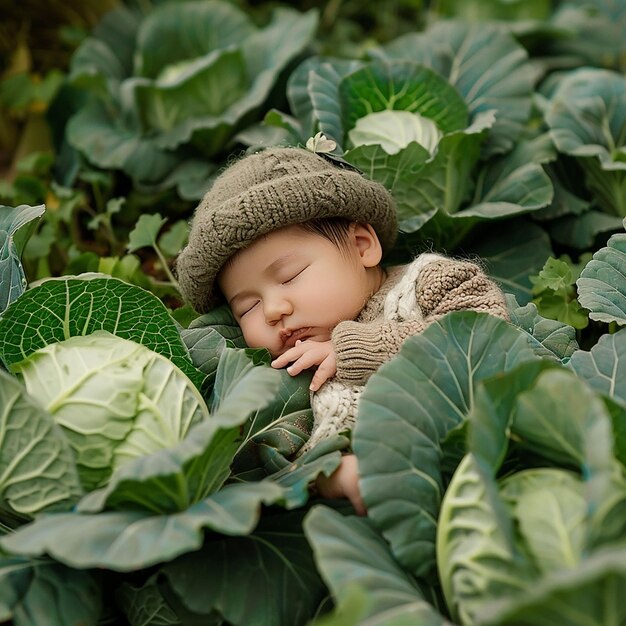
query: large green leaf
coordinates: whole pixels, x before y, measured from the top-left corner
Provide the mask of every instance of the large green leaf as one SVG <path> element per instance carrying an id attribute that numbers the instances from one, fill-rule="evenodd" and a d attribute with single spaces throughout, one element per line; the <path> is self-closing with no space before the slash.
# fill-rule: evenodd
<path id="1" fill-rule="evenodd" d="M 452 313 L 430 326 L 420 335 L 407 339 L 398 355 L 372 376 L 361 398 L 359 418 L 354 433 L 353 448 L 358 458 L 362 493 L 370 519 L 390 543 L 397 560 L 418 576 L 433 576 L 435 564 L 435 537 L 438 514 L 444 487 L 441 471 L 441 441 L 451 429 L 464 421 L 473 404 L 473 388 L 477 382 L 524 361 L 536 359 L 530 335 L 504 321 L 485 314 L 467 311 Z"/>
<path id="2" fill-rule="evenodd" d="M 201 551 L 183 556 L 162 569 L 171 587 L 186 607 L 195 612 L 206 614 L 216 609 L 230 624 L 237 626 L 296 626 L 306 624 L 325 595 L 325 588 L 316 570 L 310 548 L 302 530 L 303 511 L 265 515 L 253 533 L 246 537 L 228 538 L 214 538 L 206 543 Z M 245 601 L 241 600 L 245 591 Z"/>
<path id="3" fill-rule="evenodd" d="M 491 159 L 479 173 L 475 192 L 469 208 L 464 211 L 468 214 L 486 214 L 504 210 L 497 205 L 515 204 L 528 210 L 535 210 L 549 205 L 553 196 L 553 187 L 550 179 L 541 166 L 555 158 L 554 149 L 547 135 L 542 135 L 531 140 L 519 141 L 507 155 Z"/>
<path id="4" fill-rule="evenodd" d="M 571 326 L 558 321 L 542 317 L 538 312 L 535 304 L 531 302 L 521 308 L 513 296 L 508 296 L 508 305 L 511 322 L 528 332 L 546 348 L 548 357 L 551 353 L 561 360 L 569 359 L 578 348 L 575 329 Z"/>
<path id="5" fill-rule="evenodd" d="M 120 280 L 97 274 L 85 274 L 80 276 L 47 280 L 36 287 L 24 293 L 22 297 L 7 309 L 0 321 L 0 336 L 4 337 L 0 349 L 0 357 L 9 366 L 28 357 L 33 352 L 49 344 L 63 341 L 71 337 L 91 334 L 97 330 L 105 330 L 119 337 L 139 343 L 169 359 L 191 379 L 198 388 L 205 376 L 193 367 L 176 325 L 161 301 L 149 292 Z"/>
<path id="6" fill-rule="evenodd" d="M 26 279 L 20 259 L 24 247 L 38 220 L 43 214 L 45 209 L 43 205 L 35 206 L 22 205 L 14 208 L 0 205 L 0 314 L 26 290 Z"/>
<path id="7" fill-rule="evenodd" d="M 590 210 L 580 215 L 570 215 L 554 220 L 546 225 L 551 238 L 558 244 L 580 250 L 593 249 L 596 238 L 599 234 L 619 230 L 623 221 L 620 217 L 612 216 L 600 211 Z"/>
<path id="8" fill-rule="evenodd" d="M 572 66 L 587 66 L 611 68 L 620 71 L 626 69 L 624 56 L 626 36 L 626 7 L 623 3 L 610 0 L 579 0 L 558 5 L 550 21 L 558 30 L 558 34 L 554 41 L 550 42 L 549 53 L 569 59 Z"/>
<path id="9" fill-rule="evenodd" d="M 343 129 L 341 125 L 341 115 L 338 88 L 340 82 L 343 77 L 364 65 L 361 61 L 322 57 L 312 57 L 302 62 L 290 75 L 287 84 L 287 97 L 292 111 L 301 125 L 304 142 L 309 137 L 314 135 L 317 123 L 324 134 L 341 144 L 343 139 Z"/>
<path id="10" fill-rule="evenodd" d="M 345 129 L 342 118 L 341 102 L 339 89 L 342 79 L 362 67 L 362 63 L 356 61 L 334 60 L 324 60 L 318 65 L 314 66 L 308 73 L 307 94 L 310 98 L 314 117 L 317 121 L 319 130 L 341 146 L 345 143 Z"/>
<path id="11" fill-rule="evenodd" d="M 310 434 L 313 420 L 310 408 L 310 392 L 308 388 L 312 372 L 308 371 L 295 377 L 291 376 L 283 369 L 277 371 L 280 384 L 272 400 L 264 407 L 259 406 L 257 411 L 252 414 L 244 427 L 242 440 L 233 464 L 233 471 L 242 477 L 241 473 L 258 468 L 267 473 L 272 473 L 291 464 L 290 460 L 305 442 Z"/>
<path id="12" fill-rule="evenodd" d="M 394 61 L 388 62 L 374 61 L 346 76 L 339 85 L 339 95 L 341 104 L 343 128 L 346 132 L 354 127 L 357 120 L 373 112 L 388 110 L 401 110 L 418 113 L 434 121 L 443 132 L 448 133 L 467 127 L 468 117 L 467 106 L 456 90 L 436 72 L 426 67 L 410 61 Z"/>
<path id="13" fill-rule="evenodd" d="M 510 153 L 490 159 L 476 174 L 474 196 L 462 206 L 444 206 L 444 210 L 439 210 L 423 229 L 420 235 L 426 240 L 430 239 L 436 242 L 440 248 L 456 248 L 471 229 L 480 222 L 497 219 L 510 218 L 543 208 L 549 204 L 552 198 L 553 190 L 552 183 L 540 164 L 527 159 L 529 152 L 528 147 L 520 142 Z"/>
<path id="14" fill-rule="evenodd" d="M 346 153 L 345 158 L 364 172 L 368 177 L 385 185 L 391 192 L 397 207 L 400 227 L 403 232 L 412 232 L 418 230 L 439 210 L 454 213 L 471 190 L 470 173 L 477 160 L 484 133 L 494 122 L 493 115 L 487 114 L 478 116 L 474 124 L 465 129 L 447 134 L 439 142 L 436 153 L 431 157 L 430 153 L 418 143 L 412 142 L 397 154 L 389 155 L 379 146 L 360 146 Z"/>
<path id="15" fill-rule="evenodd" d="M 216 373 L 215 383 L 210 398 L 210 408 L 213 413 L 218 410 L 225 398 L 229 397 L 232 390 L 239 386 L 242 379 L 255 369 L 259 365 L 269 366 L 271 359 L 268 351 L 263 348 L 258 349 L 230 349 L 222 352 Z M 280 379 L 280 374 L 278 370 L 271 370 L 275 379 L 278 386 Z M 263 408 L 263 403 L 257 408 Z"/>
<path id="16" fill-rule="evenodd" d="M 102 607 L 102 586 L 91 573 L 73 570 L 50 560 L 42 559 L 32 560 L 21 557 L 1 556 L 0 561 L 0 622 L 9 622 L 15 626 L 38 626 L 45 624 L 95 626 L 99 623 Z"/>
<path id="17" fill-rule="evenodd" d="M 202 387 L 208 394 L 212 391 L 220 355 L 225 348 L 229 347 L 246 348 L 241 329 L 227 306 L 221 306 L 206 314 L 195 319 L 190 323 L 188 328 L 180 330 L 180 335 L 188 350 L 191 359 L 196 368 L 203 372 L 206 376 Z"/>
<path id="18" fill-rule="evenodd" d="M 443 499 L 437 534 L 437 562 L 444 594 L 453 618 L 459 619 L 463 625 L 483 624 L 476 616 L 491 599 L 514 596 L 533 585 L 536 572 L 531 564 L 515 544 L 512 519 L 498 493 L 494 475 L 472 454 L 468 454 L 457 468 Z"/>
<path id="19" fill-rule="evenodd" d="M 116 601 L 123 611 L 131 626 L 135 626 L 152 624 L 160 626 L 182 626 L 182 622 L 176 612 L 170 605 L 164 596 L 162 586 L 159 582 L 158 575 L 154 575 L 138 588 L 127 582 L 122 583 L 116 591 Z"/>
<path id="20" fill-rule="evenodd" d="M 512 221 L 507 221 L 507 228 L 498 221 L 486 226 L 480 237 L 467 246 L 467 250 L 485 260 L 491 277 L 500 285 L 504 292 L 513 294 L 519 303 L 523 305 L 529 303 L 533 296 L 529 276 L 538 273 L 543 267 L 546 261 L 553 253 L 549 238 L 544 229 L 522 218 Z"/>
<path id="21" fill-rule="evenodd" d="M 67 510 L 76 502 L 82 493 L 72 451 L 63 433 L 48 413 L 32 397 L 28 396 L 20 383 L 0 369 L 0 498 L 3 503 L 0 508 L 7 506 L 17 513 L 29 517 L 44 510 Z"/>
<path id="22" fill-rule="evenodd" d="M 231 4 L 217 0 L 210 0 L 203 2 L 194 1 L 182 3 L 164 4 L 155 8 L 142 22 L 138 34 L 135 55 L 135 71 L 137 75 L 155 79 L 160 76 L 170 76 L 181 73 L 187 69 L 186 62 L 207 55 L 215 50 L 236 46 L 257 30 L 247 15 Z"/>
<path id="23" fill-rule="evenodd" d="M 620 233 L 611 236 L 606 246 L 594 253 L 593 258 L 585 267 L 576 283 L 578 290 L 578 298 L 582 306 L 590 311 L 589 318 L 605 322 L 616 322 L 620 324 L 626 324 L 626 234 Z M 626 228 L 626 219 L 624 224 Z"/>
<path id="24" fill-rule="evenodd" d="M 547 369 L 558 367 L 555 363 L 543 359 L 523 363 L 505 372 L 500 372 L 491 377 L 479 382 L 475 389 L 473 405 L 468 415 L 469 431 L 467 437 L 467 449 L 495 474 L 500 470 L 508 451 L 510 430 L 518 397 L 525 391 L 533 387 L 540 374 Z"/>
<path id="25" fill-rule="evenodd" d="M 158 136 L 159 146 L 171 149 L 188 142 L 205 155 L 212 156 L 220 151 L 241 124 L 255 114 L 265 102 L 285 66 L 304 50 L 309 43 L 317 25 L 317 17 L 314 11 L 302 14 L 292 9 L 281 7 L 274 12 L 271 22 L 265 27 L 241 41 L 239 49 L 221 53 L 226 63 L 220 64 L 219 75 L 209 81 L 202 77 L 204 66 L 209 64 L 210 59 L 197 61 L 189 68 L 188 76 L 178 77 L 176 92 L 169 97 L 166 105 L 163 97 L 168 88 L 153 83 L 156 90 L 151 92 L 151 98 L 156 97 L 154 104 L 155 110 L 159 110 L 162 105 L 166 106 L 165 115 L 179 121 L 171 125 Z M 277 40 L 281 40 L 281 46 L 274 45 Z M 217 90 L 210 87 L 217 84 Z"/>
<path id="26" fill-rule="evenodd" d="M 119 97 L 119 87 L 123 79 L 132 73 L 135 40 L 140 22 L 140 14 L 125 6 L 120 6 L 104 15 L 91 36 L 85 38 L 72 56 L 69 79 L 73 85 L 89 90 L 104 101 L 116 101 Z"/>
<path id="27" fill-rule="evenodd" d="M 369 179 L 374 180 L 382 184 L 391 192 L 397 209 L 399 222 L 403 231 L 412 232 L 417 230 L 434 215 L 437 209 L 434 205 L 442 197 L 441 189 L 437 189 L 435 198 L 431 198 L 430 194 L 422 194 L 421 183 L 425 182 L 420 174 L 430 156 L 429 152 L 416 142 L 412 142 L 405 148 L 398 153 L 391 155 L 387 154 L 381 146 L 375 145 L 361 146 L 348 151 L 345 155 L 346 160 L 360 169 Z"/>
<path id="28" fill-rule="evenodd" d="M 604 626 L 608 624 L 622 624 L 626 618 L 626 612 L 623 600 L 626 589 L 626 549 L 619 544 L 603 550 L 594 552 L 575 569 L 564 570 L 542 578 L 522 595 L 510 602 L 495 601 L 490 605 L 486 605 L 480 615 L 480 626 L 503 626 L 511 624 L 518 626 L 555 626 L 565 624 L 569 626 Z"/>
<path id="29" fill-rule="evenodd" d="M 368 601 L 367 609 L 358 624 L 376 625 L 419 624 L 426 626 L 443 626 L 448 623 L 426 599 L 423 592 L 412 577 L 396 562 L 386 543 L 367 520 L 351 516 L 345 517 L 328 507 L 318 506 L 312 509 L 305 520 L 304 529 L 314 551 L 316 563 L 336 602 L 344 600 L 352 585 L 357 585 L 367 593 Z"/>
<path id="30" fill-rule="evenodd" d="M 231 342 L 236 347 L 242 348 L 246 347 L 242 332 L 230 308 L 226 305 L 222 305 L 205 314 L 198 317 L 189 324 L 189 329 L 202 329 L 206 330 L 211 329 L 216 330 L 223 337 Z"/>
<path id="31" fill-rule="evenodd" d="M 0 539 L 0 546 L 9 552 L 29 556 L 49 555 L 56 560 L 71 567 L 81 569 L 94 567 L 122 571 L 132 571 L 170 560 L 182 554 L 199 549 L 203 545 L 205 527 L 227 535 L 247 535 L 253 530 L 259 519 L 261 503 L 272 504 L 281 498 L 283 489 L 268 481 L 260 483 L 245 483 L 230 485 L 184 511 L 169 515 L 153 515 L 138 511 L 115 511 L 92 514 L 58 513 L 45 516 Z"/>
<path id="32" fill-rule="evenodd" d="M 330 476 L 338 467 L 341 461 L 341 455 L 340 450 L 346 449 L 350 442 L 347 437 L 339 435 L 325 439 L 302 455 L 298 456 L 294 461 L 275 472 L 271 476 L 271 481 L 278 483 L 285 491 L 284 496 L 286 508 L 291 508 L 302 506 L 307 502 L 310 496 L 309 487 L 316 478 L 321 475 Z"/>
<path id="33" fill-rule="evenodd" d="M 525 546 L 542 574 L 569 568 L 573 568 L 580 564 L 586 551 L 586 531 L 587 503 L 584 493 L 584 484 L 580 477 L 564 470 L 553 468 L 534 468 L 518 472 L 504 479 L 499 485 L 501 497 L 508 502 Z"/>
<path id="34" fill-rule="evenodd" d="M 515 434 L 518 444 L 526 447 L 534 453 L 560 465 L 575 467 L 585 466 L 587 471 L 591 471 L 589 454 L 593 452 L 589 447 L 592 430 L 603 423 L 609 425 L 607 413 L 601 399 L 587 385 L 581 384 L 580 379 L 564 367 L 553 371 L 547 371 L 538 378 L 533 388 L 519 394 L 511 428 Z M 602 450 L 609 461 L 612 457 L 612 442 L 607 442 L 606 435 L 599 435 L 595 443 L 598 453 Z"/>
<path id="35" fill-rule="evenodd" d="M 626 328 L 614 334 L 603 334 L 589 352 L 579 350 L 572 354 L 569 366 L 579 377 L 583 379 L 594 389 L 600 393 L 626 402 Z"/>
<path id="36" fill-rule="evenodd" d="M 290 458 L 295 454 L 307 439 L 312 426 L 308 386 L 311 373 L 305 372 L 294 378 L 283 370 L 273 370 L 271 374 L 278 381 L 271 401 L 265 404 L 258 403 L 241 429 L 241 435 L 232 469 L 240 480 L 257 480 L 291 464 Z M 256 363 L 269 364 L 269 355 L 266 350 L 245 350 L 250 358 L 220 358 L 221 367 L 213 371 L 213 386 L 210 397 L 212 412 L 219 407 L 223 398 Z M 197 331 L 204 337 L 202 352 L 196 351 L 195 356 L 210 357 L 203 365 L 211 369 L 219 355 L 238 352 L 243 356 L 244 350 L 237 351 L 227 347 L 231 342 L 220 335 L 215 329 L 197 328 L 186 332 L 188 340 Z"/>
<path id="37" fill-rule="evenodd" d="M 181 156 L 160 146 L 157 141 L 159 137 L 152 135 L 141 135 L 139 123 L 131 113 L 106 106 L 94 99 L 79 110 L 68 122 L 67 131 L 67 138 L 70 145 L 78 150 L 91 163 L 103 169 L 122 169 L 134 180 L 146 184 L 156 184 L 163 180 L 182 160 Z"/>
<path id="38" fill-rule="evenodd" d="M 137 104 L 141 111 L 145 123 L 148 127 L 158 131 L 169 131 L 190 118 L 201 116 L 208 118 L 215 118 L 225 112 L 231 105 L 244 96 L 250 87 L 247 76 L 245 62 L 240 49 L 228 49 L 214 53 L 187 65 L 180 72 L 165 71 L 162 77 L 152 81 L 145 79 L 134 79 L 133 84 L 137 99 Z M 176 143 L 161 144 L 168 148 L 176 148 Z M 180 137 L 184 140 L 189 137 Z"/>
<path id="39" fill-rule="evenodd" d="M 604 211 L 620 216 L 626 216 L 626 125 L 626 79 L 619 73 L 593 68 L 582 68 L 570 73 L 560 81 L 545 117 L 558 151 L 577 157 L 585 172 L 587 185 L 594 193 L 596 202 Z"/>
<path id="40" fill-rule="evenodd" d="M 209 327 L 205 328 L 193 328 L 181 329 L 180 334 L 189 352 L 190 357 L 195 367 L 201 371 L 206 375 L 203 385 L 203 389 L 210 391 L 214 385 L 216 373 L 220 355 L 227 346 L 229 342 L 215 329 Z"/>
<path id="41" fill-rule="evenodd" d="M 537 72 L 529 62 L 525 51 L 505 29 L 494 25 L 478 24 L 456 21 L 437 21 L 424 33 L 413 33 L 401 36 L 384 47 L 383 54 L 386 58 L 411 60 L 432 68 L 449 81 L 458 91 L 465 100 L 471 116 L 491 110 L 496 110 L 496 121 L 483 150 L 486 155 L 508 152 L 521 132 L 531 112 L 531 97 Z"/>
<path id="42" fill-rule="evenodd" d="M 223 399 L 219 408 L 202 422 L 196 425 L 183 440 L 170 447 L 127 461 L 112 476 L 107 486 L 86 496 L 77 508 L 81 511 L 96 512 L 106 509 L 121 510 L 136 509 L 148 511 L 156 514 L 180 511 L 205 498 L 219 489 L 230 473 L 230 466 L 237 449 L 242 425 L 251 413 L 270 402 L 277 390 L 280 376 L 277 371 L 264 367 L 249 367 Z M 238 362 L 249 362 L 244 353 L 228 350 L 224 354 L 217 369 L 232 370 Z"/>

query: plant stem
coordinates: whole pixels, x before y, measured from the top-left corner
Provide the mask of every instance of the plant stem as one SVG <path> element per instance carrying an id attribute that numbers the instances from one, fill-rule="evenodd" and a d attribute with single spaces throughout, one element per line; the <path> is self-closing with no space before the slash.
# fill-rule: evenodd
<path id="1" fill-rule="evenodd" d="M 161 251 L 157 243 L 154 241 L 153 247 L 156 252 L 158 257 L 169 280 L 172 286 L 176 288 L 179 292 L 180 290 L 178 282 L 172 273 L 169 267 L 167 260 Z"/>

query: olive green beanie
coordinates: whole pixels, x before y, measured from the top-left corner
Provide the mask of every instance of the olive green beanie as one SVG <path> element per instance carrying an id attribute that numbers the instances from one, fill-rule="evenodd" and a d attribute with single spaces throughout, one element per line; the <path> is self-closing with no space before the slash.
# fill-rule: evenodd
<path id="1" fill-rule="evenodd" d="M 215 278 L 226 261 L 239 250 L 246 247 L 258 237 L 276 229 L 318 218 L 342 217 L 361 223 L 370 223 L 375 230 L 385 252 L 394 244 L 397 230 L 397 218 L 391 195 L 381 184 L 368 180 L 352 169 L 344 168 L 306 149 L 294 148 L 271 148 L 245 157 L 231 165 L 217 178 L 196 209 L 191 226 L 188 244 L 178 256 L 175 269 L 183 296 L 199 313 L 206 312 L 218 304 L 220 297 L 215 288 Z"/>

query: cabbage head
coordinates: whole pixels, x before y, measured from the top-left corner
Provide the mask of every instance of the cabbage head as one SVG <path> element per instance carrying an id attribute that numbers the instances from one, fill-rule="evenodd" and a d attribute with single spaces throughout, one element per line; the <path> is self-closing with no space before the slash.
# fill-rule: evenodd
<path id="1" fill-rule="evenodd" d="M 101 168 L 122 170 L 140 187 L 178 183 L 179 190 L 195 188 L 191 181 L 207 176 L 212 164 L 210 160 L 232 149 L 231 140 L 240 131 L 261 117 L 283 72 L 304 53 L 313 38 L 317 24 L 317 12 L 302 13 L 286 7 L 277 7 L 267 25 L 258 28 L 243 11 L 223 0 L 195 0 L 160 4 L 144 16 L 123 6 L 106 15 L 90 37 L 85 39 L 72 57 L 70 79 L 73 85 L 87 90 L 92 97 L 71 117 L 68 126 L 68 140 L 88 161 Z"/>
<path id="2" fill-rule="evenodd" d="M 76 456 L 76 462 L 82 485 L 88 491 L 105 485 L 115 469 L 134 458 L 151 454 L 161 449 L 170 447 L 185 438 L 191 427 L 209 416 L 206 404 L 193 384 L 171 361 L 141 345 L 121 338 L 104 331 L 98 331 L 87 336 L 77 336 L 38 350 L 12 368 L 22 378 L 29 394 L 38 400 L 62 428 Z"/>
<path id="3" fill-rule="evenodd" d="M 413 142 L 417 143 L 433 155 L 443 134 L 434 121 L 416 112 L 387 110 L 371 113 L 357 120 L 355 126 L 348 133 L 348 137 L 353 147 L 357 147 L 361 145 L 380 145 L 387 154 L 396 154 Z"/>

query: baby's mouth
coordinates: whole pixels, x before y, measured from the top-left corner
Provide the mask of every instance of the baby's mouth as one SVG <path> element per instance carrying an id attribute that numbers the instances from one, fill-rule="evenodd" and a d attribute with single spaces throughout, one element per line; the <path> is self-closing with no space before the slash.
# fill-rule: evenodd
<path id="1" fill-rule="evenodd" d="M 280 338 L 284 349 L 288 349 L 294 347 L 298 340 L 304 340 L 312 327 L 305 327 L 298 329 L 294 330 L 290 329 L 283 329 L 280 333 Z"/>

